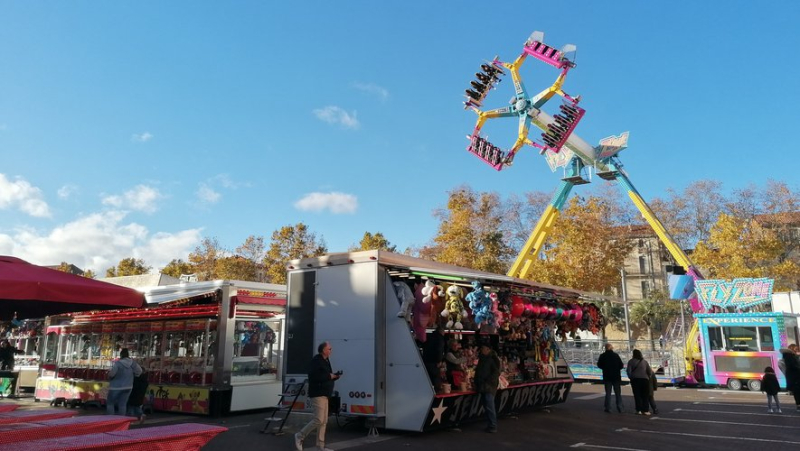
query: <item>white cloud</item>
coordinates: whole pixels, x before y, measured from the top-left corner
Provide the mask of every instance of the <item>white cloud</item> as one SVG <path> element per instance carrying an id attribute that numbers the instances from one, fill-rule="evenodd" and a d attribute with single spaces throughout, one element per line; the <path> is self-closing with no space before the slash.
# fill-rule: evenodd
<path id="1" fill-rule="evenodd" d="M 215 204 L 221 199 L 222 195 L 209 186 L 204 183 L 201 183 L 200 186 L 196 192 L 196 195 L 201 202 L 209 204 Z"/>
<path id="2" fill-rule="evenodd" d="M 73 194 L 78 191 L 77 185 L 67 184 L 58 189 L 57 194 L 59 198 L 64 199 L 68 199 Z"/>
<path id="3" fill-rule="evenodd" d="M 154 136 L 149 132 L 146 131 L 140 134 L 133 134 L 131 138 L 133 141 L 138 142 L 147 142 L 151 140 Z"/>
<path id="4" fill-rule="evenodd" d="M 164 197 L 158 190 L 152 187 L 144 185 L 137 185 L 137 186 L 121 195 L 108 195 L 102 198 L 102 204 L 109 205 L 118 208 L 124 208 L 151 214 L 158 210 L 157 202 Z"/>
<path id="5" fill-rule="evenodd" d="M 379 100 L 384 101 L 388 100 L 389 96 L 389 91 L 382 87 L 372 83 L 367 83 L 355 82 L 352 86 L 357 89 L 364 92 L 377 96 Z"/>
<path id="6" fill-rule="evenodd" d="M 330 124 L 337 124 L 349 129 L 359 129 L 360 124 L 356 116 L 356 112 L 349 113 L 341 108 L 336 106 L 327 106 L 323 108 L 313 110 L 314 115 L 319 119 Z"/>
<path id="7" fill-rule="evenodd" d="M 38 265 L 56 265 L 63 261 L 71 263 L 85 270 L 90 268 L 99 276 L 103 276 L 106 269 L 119 263 L 121 259 L 131 257 L 144 260 L 146 264 L 153 267 L 154 271 L 165 266 L 174 258 L 186 258 L 202 240 L 202 230 L 198 228 L 185 230 L 174 233 L 160 232 L 151 235 L 145 226 L 134 223 L 124 223 L 126 213 L 117 210 L 88 215 L 55 228 L 49 232 L 41 232 L 31 229 L 19 229 L 10 234 L 0 234 L 0 255 L 13 255 Z"/>
<path id="8" fill-rule="evenodd" d="M 7 178 L 4 174 L 0 173 L 0 210 L 15 208 L 31 216 L 38 217 L 50 217 L 51 213 L 48 205 L 43 199 L 42 191 L 38 188 L 32 185 L 27 181 L 20 177 L 15 178 L 13 181 Z"/>
<path id="9" fill-rule="evenodd" d="M 328 210 L 335 214 L 355 213 L 358 207 L 358 200 L 356 196 L 349 194 L 337 192 L 322 193 L 320 192 L 308 193 L 301 199 L 294 204 L 295 208 L 305 211 L 311 211 L 318 212 Z"/>

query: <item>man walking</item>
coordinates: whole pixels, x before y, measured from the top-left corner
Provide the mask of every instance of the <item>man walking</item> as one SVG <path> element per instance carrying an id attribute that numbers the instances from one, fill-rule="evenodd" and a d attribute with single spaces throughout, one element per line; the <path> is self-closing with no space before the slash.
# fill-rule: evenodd
<path id="1" fill-rule="evenodd" d="M 329 414 L 328 410 L 329 400 L 333 393 L 334 381 L 341 377 L 342 371 L 334 373 L 329 360 L 332 350 L 330 342 L 323 342 L 318 347 L 318 354 L 312 358 L 308 371 L 308 393 L 313 409 L 314 415 L 311 421 L 302 428 L 294 437 L 296 450 L 303 451 L 303 441 L 310 432 L 317 428 L 317 436 L 316 445 L 319 451 L 332 451 L 325 447 L 325 441 L 326 427 Z"/>
<path id="2" fill-rule="evenodd" d="M 598 358 L 597 366 L 602 370 L 605 389 L 605 393 L 604 412 L 610 413 L 610 404 L 612 387 L 616 398 L 616 406 L 619 413 L 623 412 L 623 406 L 621 392 L 621 371 L 624 367 L 623 363 L 618 354 L 613 351 L 613 345 L 608 342 L 605 346 L 605 352 Z"/>

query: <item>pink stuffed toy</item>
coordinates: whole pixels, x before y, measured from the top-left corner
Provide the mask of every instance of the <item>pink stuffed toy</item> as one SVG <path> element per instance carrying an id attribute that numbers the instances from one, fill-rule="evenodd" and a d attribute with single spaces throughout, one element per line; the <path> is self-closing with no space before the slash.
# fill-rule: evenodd
<path id="1" fill-rule="evenodd" d="M 423 292 L 424 284 L 418 282 L 415 286 L 413 313 L 412 327 L 417 341 L 424 343 L 427 339 L 427 334 L 426 327 L 429 321 L 430 310 L 431 304 L 424 302 L 424 296 Z"/>

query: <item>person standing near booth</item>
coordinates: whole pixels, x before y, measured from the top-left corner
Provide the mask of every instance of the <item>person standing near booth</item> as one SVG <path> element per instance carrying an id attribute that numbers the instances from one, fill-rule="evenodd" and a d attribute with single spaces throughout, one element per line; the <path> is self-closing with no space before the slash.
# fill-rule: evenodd
<path id="1" fill-rule="evenodd" d="M 10 345 L 10 343 L 7 339 L 3 339 L 0 343 L 0 370 L 5 371 L 13 371 L 15 366 L 14 357 L 17 354 L 22 354 L 25 352 Z M 17 376 L 8 378 L 11 380 L 10 385 L 10 396 L 12 397 L 16 396 L 16 392 Z"/>
<path id="2" fill-rule="evenodd" d="M 495 397 L 499 383 L 500 371 L 500 362 L 499 358 L 489 344 L 484 343 L 480 347 L 478 362 L 475 371 L 474 381 L 475 385 L 475 390 L 479 393 L 488 424 L 486 432 L 493 433 L 497 433 L 497 418 L 495 401 Z"/>
<path id="3" fill-rule="evenodd" d="M 613 388 L 616 400 L 616 407 L 618 412 L 622 413 L 623 407 L 621 392 L 621 371 L 624 367 L 622 360 L 617 353 L 613 351 L 613 345 L 609 343 L 605 343 L 605 352 L 598 357 L 597 365 L 602 371 L 605 390 L 604 412 L 610 413 L 610 408 L 611 392 Z"/>
<path id="4" fill-rule="evenodd" d="M 313 430 L 317 428 L 317 438 L 316 445 L 319 451 L 332 451 L 325 447 L 325 441 L 326 427 L 329 414 L 329 399 L 333 394 L 334 382 L 342 376 L 342 370 L 334 373 L 329 359 L 332 351 L 332 347 L 329 342 L 323 342 L 318 347 L 318 354 L 313 357 L 310 363 L 308 371 L 308 396 L 312 404 L 314 415 L 311 421 L 294 435 L 295 447 L 297 451 L 302 451 L 304 438 Z"/>
<path id="5" fill-rule="evenodd" d="M 127 348 L 121 348 L 119 358 L 113 365 L 108 375 L 110 381 L 106 404 L 107 414 L 114 415 L 126 415 L 127 407 L 127 402 L 133 387 L 134 378 L 142 374 L 142 368 L 129 357 L 129 352 Z"/>
<path id="6" fill-rule="evenodd" d="M 641 351 L 637 349 L 633 349 L 633 358 L 629 360 L 627 367 L 627 374 L 630 380 L 631 385 L 635 401 L 636 412 L 641 415 L 650 415 L 649 404 L 650 377 L 653 372 L 648 362 L 644 359 Z"/>

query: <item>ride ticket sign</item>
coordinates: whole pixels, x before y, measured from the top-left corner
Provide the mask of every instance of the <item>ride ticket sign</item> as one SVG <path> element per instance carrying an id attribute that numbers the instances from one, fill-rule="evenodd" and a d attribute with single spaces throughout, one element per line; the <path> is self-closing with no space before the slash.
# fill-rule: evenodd
<path id="1" fill-rule="evenodd" d="M 701 280 L 695 281 L 695 290 L 703 306 L 707 309 L 713 306 L 724 308 L 733 308 L 740 311 L 753 306 L 766 303 L 771 301 L 774 280 L 765 278 L 739 278 L 731 281 L 721 280 Z"/>

